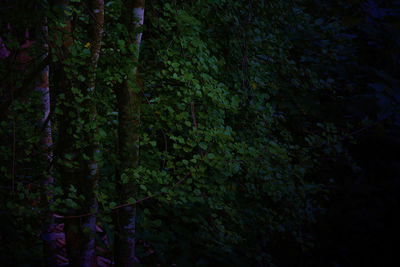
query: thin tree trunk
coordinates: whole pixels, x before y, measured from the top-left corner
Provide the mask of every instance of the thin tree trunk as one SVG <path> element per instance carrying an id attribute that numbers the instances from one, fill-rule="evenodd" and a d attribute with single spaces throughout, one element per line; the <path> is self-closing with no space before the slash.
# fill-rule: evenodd
<path id="1" fill-rule="evenodd" d="M 129 179 L 128 184 L 120 184 L 119 189 L 120 198 L 122 202 L 126 202 L 130 197 L 135 197 L 136 189 L 134 178 L 131 171 L 136 168 L 138 164 L 139 152 L 139 137 L 140 115 L 140 97 L 133 89 L 137 75 L 137 70 L 134 66 L 126 77 L 128 77 L 116 91 L 118 104 L 119 120 L 118 134 L 119 138 L 119 154 L 120 160 L 119 173 L 128 175 Z M 136 210 L 136 206 L 128 206 L 119 210 L 117 217 L 117 229 L 118 233 L 115 246 L 115 265 L 121 267 L 134 266 L 137 261 L 135 254 L 135 232 Z M 129 31 L 132 32 L 143 24 L 145 0 L 137 0 L 135 1 L 128 1 L 125 6 L 129 13 L 125 16 L 126 25 Z M 131 56 L 132 62 L 136 64 L 138 60 L 140 43 L 142 34 L 140 32 L 135 39 L 137 47 L 136 55 Z"/>
<path id="2" fill-rule="evenodd" d="M 61 31 L 61 50 L 55 51 L 61 58 L 54 64 L 52 69 L 55 87 L 58 90 L 56 95 L 64 94 L 64 102 L 59 104 L 62 113 L 58 117 L 57 164 L 57 168 L 59 171 L 62 185 L 67 190 L 71 184 L 79 189 L 78 183 L 85 180 L 83 162 L 81 155 L 75 146 L 76 139 L 72 136 L 76 131 L 76 127 L 68 116 L 70 114 L 74 114 L 74 118 L 78 116 L 77 109 L 74 105 L 74 103 L 68 103 L 75 98 L 72 92 L 72 82 L 67 78 L 66 70 L 69 66 L 63 63 L 62 59 L 71 56 L 69 47 L 73 45 L 73 41 L 70 21 L 64 13 L 55 15 L 61 16 L 61 21 L 66 24 L 62 29 L 57 26 L 52 32 L 54 37 L 53 44 L 53 49 L 59 49 L 55 45 L 57 42 L 57 33 Z M 64 228 L 66 243 L 67 253 L 70 266 L 79 266 L 81 256 L 86 244 L 90 242 L 90 238 L 84 238 L 79 220 L 75 219 L 65 220 Z M 67 0 L 54 0 L 54 7 L 59 8 L 63 12 L 70 2 Z M 81 209 L 76 211 L 71 211 L 71 215 L 75 212 L 81 213 Z"/>
<path id="3" fill-rule="evenodd" d="M 88 64 L 87 94 L 89 95 L 89 100 L 86 104 L 90 106 L 90 110 L 89 119 L 90 123 L 96 124 L 97 116 L 96 102 L 95 99 L 96 71 L 100 52 L 102 36 L 104 31 L 104 0 L 89 0 L 88 6 L 90 14 L 89 37 L 91 41 L 90 49 L 91 53 L 90 60 Z M 97 213 L 98 209 L 97 195 L 96 194 L 98 186 L 99 176 L 100 178 L 98 163 L 97 161 L 100 151 L 98 138 L 94 137 L 97 133 L 97 126 L 94 131 L 88 134 L 87 142 L 90 144 L 87 153 L 90 157 L 88 164 L 88 169 L 89 173 L 87 178 L 91 192 L 86 200 L 89 206 L 89 212 Z M 92 266 L 97 266 L 95 250 L 96 219 L 96 215 L 90 215 L 83 224 L 83 227 L 90 229 L 90 240 L 83 255 L 82 264 L 91 262 Z"/>
<path id="4" fill-rule="evenodd" d="M 53 184 L 54 180 L 52 174 L 51 162 L 53 157 L 52 149 L 53 141 L 52 139 L 51 122 L 49 118 L 50 112 L 50 102 L 49 79 L 49 66 L 47 65 L 42 72 L 36 90 L 42 93 L 41 101 L 44 109 L 44 114 L 41 120 L 45 128 L 45 136 L 42 141 L 43 145 L 43 150 L 46 156 L 49 166 L 49 172 L 47 177 L 43 182 L 45 190 L 43 197 L 44 203 L 48 206 L 53 202 L 53 193 L 50 188 Z M 55 224 L 53 214 L 48 207 L 45 211 L 45 220 L 43 224 L 42 230 L 43 250 L 43 254 L 46 266 L 57 266 L 57 254 Z M 44 20 L 45 23 L 40 34 L 42 40 L 39 40 L 39 43 L 43 43 L 45 51 L 44 57 L 48 57 L 48 45 L 46 40 L 48 39 L 48 32 L 47 21 Z"/>
<path id="5" fill-rule="evenodd" d="M 96 154 L 99 153 L 99 145 L 95 137 L 95 130 L 84 131 L 82 127 L 89 123 L 94 123 L 97 119 L 97 111 L 93 99 L 95 91 L 96 71 L 100 50 L 103 31 L 104 15 L 104 0 L 86 0 L 89 11 L 90 18 L 89 33 L 89 40 L 91 55 L 87 63 L 86 75 L 86 83 L 80 86 L 83 91 L 83 95 L 88 96 L 87 100 L 81 105 L 76 106 L 76 103 L 67 103 L 63 108 L 63 114 L 60 118 L 59 137 L 59 151 L 61 162 L 65 163 L 60 165 L 60 172 L 63 184 L 66 188 L 72 185 L 76 188 L 79 195 L 83 195 L 85 199 L 78 203 L 79 208 L 73 212 L 80 214 L 93 213 L 97 213 L 97 201 L 96 192 L 99 176 L 98 164 Z M 65 229 L 68 258 L 70 266 L 96 266 L 95 239 L 96 215 L 77 218 L 70 218 L 65 221 Z M 67 79 L 62 65 L 56 80 L 59 84 L 58 87 L 63 88 L 63 92 L 67 101 L 73 100 L 74 96 L 71 89 L 73 84 Z M 70 28 L 71 24 L 68 19 L 65 23 L 63 42 L 63 48 L 65 56 L 71 56 L 69 51 L 68 46 L 73 44 Z M 83 140 L 86 145 L 83 151 L 77 148 L 76 143 Z M 56 2 L 64 9 L 68 4 L 67 0 Z M 75 123 L 71 123 L 71 118 L 67 118 L 68 114 L 74 114 Z M 83 125 L 76 124 L 76 118 L 81 118 Z M 80 112 L 79 108 L 88 108 L 88 112 Z M 87 155 L 86 159 L 82 154 Z M 74 133 L 77 133 L 74 138 Z"/>

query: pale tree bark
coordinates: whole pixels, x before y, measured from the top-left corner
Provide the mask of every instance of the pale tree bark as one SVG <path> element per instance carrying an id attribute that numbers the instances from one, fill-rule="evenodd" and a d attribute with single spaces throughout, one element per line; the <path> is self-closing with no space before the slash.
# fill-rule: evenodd
<path id="1" fill-rule="evenodd" d="M 139 94 L 134 91 L 133 87 L 137 83 L 141 83 L 137 80 L 137 70 L 136 65 L 138 61 L 139 51 L 142 33 L 138 33 L 130 42 L 136 42 L 137 48 L 136 53 L 130 56 L 131 62 L 135 65 L 127 75 L 128 78 L 116 89 L 119 117 L 118 116 L 119 124 L 118 132 L 119 140 L 119 150 L 120 164 L 118 172 L 121 174 L 124 173 L 129 177 L 128 183 L 119 186 L 119 193 L 122 202 L 125 202 L 131 197 L 135 198 L 136 190 L 136 185 L 131 171 L 136 168 L 138 164 L 139 154 L 139 137 L 140 115 L 140 99 Z M 136 206 L 127 206 L 119 210 L 117 216 L 117 235 L 115 247 L 115 265 L 123 267 L 136 265 L 137 260 L 135 256 L 135 236 Z M 128 14 L 123 13 L 126 26 L 129 32 L 133 32 L 143 25 L 145 4 L 145 0 L 137 0 L 135 1 L 127 1 L 124 5 Z"/>
<path id="2" fill-rule="evenodd" d="M 91 55 L 88 64 L 87 93 L 89 96 L 89 100 L 86 104 L 90 106 L 89 121 L 92 123 L 96 124 L 97 116 L 96 101 L 94 101 L 95 96 L 96 76 L 96 72 L 98 61 L 100 54 L 101 42 L 104 30 L 104 0 L 89 0 L 88 6 L 90 14 L 89 37 L 91 41 L 90 48 Z M 98 188 L 99 175 L 99 168 L 97 160 L 99 156 L 100 151 L 98 138 L 94 137 L 97 133 L 97 126 L 94 131 L 88 134 L 87 142 L 91 145 L 88 147 L 87 154 L 90 158 L 88 165 L 88 187 L 90 192 L 86 200 L 89 207 L 89 211 L 96 214 L 98 210 L 98 205 L 96 192 Z M 95 248 L 96 220 L 96 215 L 92 215 L 84 219 L 83 227 L 89 229 L 90 229 L 90 239 L 85 248 L 81 265 L 85 262 L 90 263 L 94 266 L 97 265 L 96 259 Z"/>
<path id="3" fill-rule="evenodd" d="M 6 59 L 10 54 L 10 53 L 5 46 L 5 44 L 4 44 L 2 39 L 0 36 L 0 60 Z"/>
<path id="4" fill-rule="evenodd" d="M 43 150 L 49 166 L 47 176 L 43 181 L 45 191 L 43 195 L 43 200 L 46 206 L 50 206 L 53 200 L 53 193 L 51 189 L 53 185 L 54 179 L 52 175 L 52 162 L 53 156 L 52 149 L 53 143 L 50 117 L 50 102 L 49 79 L 49 65 L 47 65 L 41 73 L 36 89 L 38 91 L 42 94 L 41 100 L 44 111 L 43 116 L 41 120 L 44 127 L 45 134 L 42 142 Z M 42 228 L 43 252 L 46 267 L 47 266 L 57 266 L 57 255 L 56 238 L 54 216 L 48 207 L 45 211 L 45 219 Z M 48 37 L 48 32 L 47 21 L 44 19 L 44 24 L 39 35 L 41 37 L 38 43 L 43 45 L 45 52 L 43 58 L 48 57 L 48 45 L 47 41 Z"/>

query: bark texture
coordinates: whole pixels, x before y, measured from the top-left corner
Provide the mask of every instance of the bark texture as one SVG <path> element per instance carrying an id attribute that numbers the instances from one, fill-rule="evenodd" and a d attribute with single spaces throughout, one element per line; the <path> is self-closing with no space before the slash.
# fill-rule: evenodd
<path id="1" fill-rule="evenodd" d="M 118 133 L 119 137 L 119 155 L 120 159 L 119 174 L 125 173 L 129 178 L 128 184 L 120 184 L 119 189 L 121 202 L 125 202 L 131 197 L 135 198 L 136 192 L 136 184 L 133 177 L 132 172 L 138 165 L 139 153 L 140 101 L 139 94 L 133 90 L 137 77 L 137 70 L 134 66 L 126 77 L 130 77 L 122 83 L 120 87 L 116 89 L 117 101 L 118 101 L 119 123 Z M 136 206 L 128 206 L 119 210 L 117 217 L 117 227 L 118 233 L 115 246 L 115 264 L 122 267 L 129 266 L 135 266 L 137 260 L 135 256 L 135 230 L 136 210 Z M 126 9 L 129 13 L 123 15 L 125 19 L 129 32 L 134 32 L 143 24 L 144 16 L 145 0 L 126 1 Z M 142 34 L 138 33 L 130 42 L 136 42 L 137 48 L 136 54 L 131 55 L 132 62 L 136 64 L 138 60 L 140 43 Z"/>
<path id="2" fill-rule="evenodd" d="M 94 155 L 99 152 L 99 144 L 95 137 L 96 130 L 88 129 L 84 125 L 96 121 L 97 114 L 95 103 L 92 99 L 95 93 L 96 69 L 100 51 L 104 20 L 104 0 L 87 0 L 86 4 L 89 10 L 90 20 L 89 30 L 90 55 L 86 67 L 83 71 L 87 74 L 85 84 L 77 83 L 73 84 L 67 79 L 65 70 L 70 67 L 60 63 L 56 64 L 57 86 L 65 96 L 66 102 L 62 107 L 63 113 L 60 117 L 58 149 L 60 164 L 59 168 L 64 187 L 68 190 L 72 184 L 77 190 L 78 195 L 83 195 L 85 200 L 78 203 L 79 208 L 72 211 L 69 215 L 93 213 L 95 215 L 66 219 L 65 224 L 66 245 L 70 266 L 96 266 L 95 235 L 97 204 L 96 192 L 99 176 L 98 164 Z M 61 29 L 62 35 L 62 51 L 67 57 L 70 53 L 69 48 L 73 43 L 70 20 L 65 20 L 65 28 Z M 86 99 L 82 104 L 70 103 L 75 97 L 71 89 L 73 85 L 81 90 Z M 69 4 L 67 0 L 55 2 L 63 9 Z M 77 118 L 81 118 L 82 124 L 77 123 Z M 82 107 L 88 110 L 81 113 Z M 77 145 L 79 143 L 84 144 L 84 147 Z"/>
<path id="3" fill-rule="evenodd" d="M 52 174 L 51 162 L 53 158 L 52 148 L 53 144 L 50 116 L 50 101 L 49 78 L 49 65 L 47 65 L 42 72 L 36 88 L 42 95 L 41 100 L 44 111 L 43 116 L 41 120 L 44 125 L 45 131 L 45 135 L 42 141 L 43 150 L 49 166 L 50 166 L 48 176 L 44 178 L 43 183 L 45 190 L 43 197 L 44 202 L 49 206 L 53 200 L 53 193 L 50 188 L 53 184 L 54 180 Z M 53 213 L 48 209 L 46 209 L 45 220 L 43 224 L 42 231 L 43 249 L 46 266 L 57 266 L 57 257 L 56 236 L 55 229 L 56 225 L 54 221 Z M 42 27 L 41 39 L 38 43 L 43 43 L 43 47 L 45 51 L 44 57 L 48 57 L 48 45 L 46 41 L 48 38 L 48 27 L 46 25 Z"/>

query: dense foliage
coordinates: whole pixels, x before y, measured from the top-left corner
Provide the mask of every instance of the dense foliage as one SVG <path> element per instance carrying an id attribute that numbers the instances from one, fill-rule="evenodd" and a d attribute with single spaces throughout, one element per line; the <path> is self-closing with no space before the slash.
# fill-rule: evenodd
<path id="1" fill-rule="evenodd" d="M 147 0 L 144 27 L 129 27 L 126 3 L 122 0 L 105 1 L 104 31 L 95 77 L 95 90 L 87 91 L 92 69 L 88 67 L 92 41 L 87 29 L 93 18 L 86 1 L 71 0 L 67 9 L 62 9 L 52 1 L 8 1 L 0 10 L 0 135 L 1 211 L 0 262 L 35 267 L 43 263 L 41 233 L 48 212 L 56 214 L 56 225 L 71 219 L 67 216 L 85 217 L 87 212 L 96 214 L 97 224 L 104 232 L 95 239 L 105 258 L 113 258 L 118 224 L 116 216 L 122 207 L 136 205 L 136 256 L 142 266 L 277 266 L 289 264 L 282 256 L 286 250 L 296 251 L 292 263 L 300 261 L 300 254 L 312 249 L 315 239 L 312 229 L 329 200 L 331 189 L 341 177 L 343 167 L 357 173 L 360 168 L 349 153 L 349 146 L 355 142 L 360 131 L 379 125 L 384 132 L 399 125 L 399 45 L 398 3 L 380 4 L 374 1 L 331 1 L 317 0 L 267 1 L 239 1 L 219 0 L 179 1 Z M 118 89 L 127 79 L 137 99 L 136 112 L 141 115 L 138 129 L 138 165 L 126 168 L 119 155 L 119 111 Z M 34 89 L 42 70 L 50 64 L 50 84 L 51 110 L 49 118 L 53 138 L 50 163 L 42 143 L 45 125 L 40 91 Z M 81 177 L 67 181 L 64 173 L 78 168 L 92 157 L 99 167 L 100 177 L 98 185 L 92 185 Z M 120 189 L 131 182 L 135 183 L 135 193 L 127 199 L 120 197 Z M 143 31 L 139 60 L 132 57 L 138 47 L 131 41 Z M 92 190 L 97 198 L 98 210 L 88 210 L 87 202 Z M 66 21 L 71 21 L 71 31 L 65 36 Z M 97 146 L 100 152 L 91 155 L 90 149 Z M 45 183 L 50 174 L 55 183 Z M 74 40 L 65 49 L 69 36 Z M 46 58 L 45 44 L 50 47 Z"/>

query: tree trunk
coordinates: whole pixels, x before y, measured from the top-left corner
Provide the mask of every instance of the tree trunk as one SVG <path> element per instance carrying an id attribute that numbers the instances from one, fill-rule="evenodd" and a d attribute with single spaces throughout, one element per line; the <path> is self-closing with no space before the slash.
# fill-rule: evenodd
<path id="1" fill-rule="evenodd" d="M 140 115 L 140 100 L 139 93 L 136 93 L 134 89 L 137 70 L 135 66 L 127 76 L 128 77 L 116 91 L 118 104 L 119 120 L 118 132 L 119 140 L 119 150 L 120 164 L 118 173 L 125 173 L 129 178 L 127 184 L 119 184 L 119 193 L 122 202 L 125 202 L 131 197 L 135 198 L 136 188 L 132 170 L 136 168 L 138 164 L 139 152 L 139 137 Z M 117 230 L 118 232 L 115 247 L 115 265 L 121 267 L 130 266 L 134 266 L 137 261 L 135 254 L 135 230 L 136 210 L 136 206 L 128 206 L 119 210 L 117 217 Z M 125 6 L 129 13 L 125 15 L 128 31 L 133 32 L 144 23 L 144 10 L 145 0 L 137 0 L 135 1 L 128 1 Z M 131 56 L 132 63 L 136 64 L 138 60 L 140 43 L 142 34 L 138 33 L 135 39 L 137 47 L 136 55 Z"/>
<path id="2" fill-rule="evenodd" d="M 87 68 L 83 71 L 87 74 L 85 83 L 78 86 L 82 91 L 83 95 L 87 97 L 83 104 L 68 102 L 62 107 L 63 113 L 60 118 L 58 149 L 60 161 L 60 172 L 63 185 L 67 189 L 72 185 L 77 189 L 77 193 L 84 196 L 84 200 L 77 203 L 79 207 L 68 215 L 74 215 L 94 213 L 91 215 L 74 218 L 67 218 L 65 222 L 66 245 L 70 266 L 96 266 L 95 244 L 97 203 L 96 191 L 99 177 L 98 163 L 95 155 L 99 153 L 99 145 L 96 136 L 96 129 L 85 130 L 84 126 L 97 120 L 96 102 L 91 100 L 95 93 L 96 69 L 100 51 L 104 19 L 104 0 L 88 0 L 87 4 L 90 14 L 89 37 L 91 55 L 87 63 Z M 65 71 L 69 66 L 58 65 L 58 75 L 55 79 L 58 83 L 57 87 L 62 88 L 62 92 L 65 96 L 66 101 L 73 101 L 75 97 L 72 91 L 72 83 L 67 79 Z M 63 51 L 67 56 L 71 56 L 68 47 L 74 43 L 71 34 L 71 23 L 67 19 L 63 34 Z M 63 9 L 68 5 L 68 1 L 56 1 Z M 82 124 L 78 124 L 77 118 L 81 118 Z M 83 148 L 78 146 L 77 142 L 84 144 Z M 67 117 L 72 114 L 71 118 Z"/>
<path id="3" fill-rule="evenodd" d="M 49 66 L 47 65 L 42 72 L 36 88 L 42 95 L 41 100 L 44 110 L 44 114 L 41 120 L 44 125 L 45 131 L 45 135 L 42 141 L 43 150 L 49 164 L 48 175 L 43 181 L 45 191 L 42 198 L 44 203 L 48 206 L 51 205 L 53 198 L 53 193 L 50 188 L 53 184 L 54 180 L 52 174 L 51 162 L 53 157 L 52 149 L 53 141 L 52 139 L 51 122 L 49 118 L 50 112 L 50 102 L 49 79 Z M 45 215 L 45 220 L 42 227 L 43 253 L 46 266 L 57 266 L 57 255 L 56 238 L 54 217 L 49 208 L 44 209 Z M 39 36 L 43 37 L 39 40 L 39 43 L 43 43 L 43 47 L 45 50 L 44 58 L 48 56 L 48 43 L 47 45 L 48 32 L 47 21 L 44 20 L 45 23 Z"/>
<path id="4" fill-rule="evenodd" d="M 104 31 L 104 0 L 89 0 L 88 6 L 91 12 L 89 30 L 89 37 L 91 41 L 90 49 L 91 55 L 88 64 L 87 91 L 86 93 L 89 97 L 85 105 L 90 107 L 90 111 L 88 120 L 84 120 L 96 124 L 97 116 L 96 102 L 95 99 L 96 71 L 100 52 L 102 36 Z M 99 139 L 96 137 L 97 133 L 97 126 L 92 132 L 88 133 L 86 141 L 89 145 L 86 154 L 89 155 L 89 162 L 87 162 L 87 168 L 88 172 L 86 177 L 88 184 L 89 193 L 86 197 L 86 201 L 89 208 L 88 212 L 97 213 L 98 209 L 97 195 L 96 195 L 100 173 L 97 160 L 99 157 L 100 150 L 99 145 Z M 96 219 L 96 215 L 90 215 L 83 224 L 83 228 L 90 229 L 90 240 L 83 255 L 82 261 L 80 266 L 88 266 L 82 264 L 89 263 L 94 264 L 90 266 L 97 266 L 95 250 Z"/>
<path id="5" fill-rule="evenodd" d="M 62 17 L 61 21 L 65 23 L 65 28 L 56 27 L 53 32 L 54 37 L 53 44 L 57 43 L 56 32 L 62 32 L 61 37 L 62 52 L 57 50 L 58 55 L 62 57 L 55 63 L 52 70 L 54 79 L 55 87 L 57 90 L 57 98 L 60 99 L 59 95 L 64 94 L 64 99 L 62 103 L 58 104 L 62 112 L 58 117 L 58 122 L 57 163 L 57 168 L 60 174 L 61 182 L 66 191 L 72 185 L 78 189 L 82 187 L 78 184 L 83 182 L 86 178 L 84 174 L 83 159 L 80 152 L 76 147 L 77 138 L 73 136 L 77 131 L 76 123 L 72 123 L 78 116 L 76 104 L 71 102 L 75 99 L 72 90 L 72 83 L 67 77 L 66 69 L 71 67 L 61 62 L 62 58 L 71 57 L 69 47 L 73 45 L 73 41 L 71 29 L 71 23 L 64 13 L 56 14 Z M 90 244 L 91 238 L 83 234 L 81 227 L 81 223 L 79 219 L 66 219 L 64 228 L 68 258 L 70 266 L 79 266 L 83 252 L 87 250 L 87 244 Z M 56 0 L 53 7 L 58 7 L 63 13 L 69 2 L 68 0 Z M 79 209 L 70 211 L 68 215 L 75 215 L 75 212 L 80 213 L 86 210 L 82 207 Z M 93 266 L 91 263 L 86 266 Z M 54 49 L 58 48 L 53 45 Z"/>

